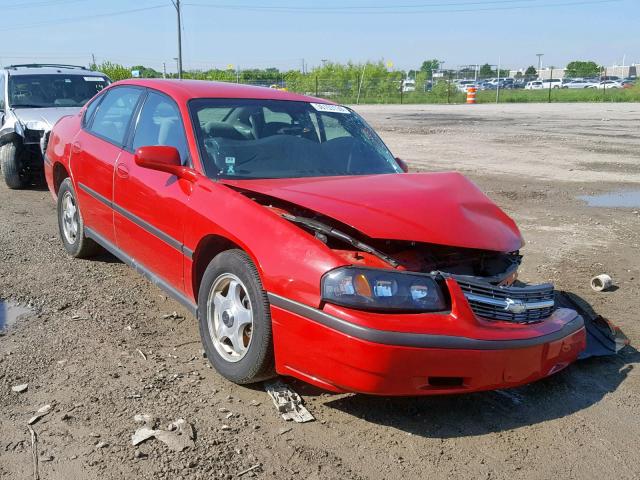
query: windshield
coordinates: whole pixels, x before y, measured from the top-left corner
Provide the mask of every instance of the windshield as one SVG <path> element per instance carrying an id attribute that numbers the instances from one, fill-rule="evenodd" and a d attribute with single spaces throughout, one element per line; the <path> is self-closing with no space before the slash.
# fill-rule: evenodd
<path id="1" fill-rule="evenodd" d="M 353 111 L 341 106 L 293 101 L 240 99 L 197 99 L 189 103 L 206 174 L 213 178 L 282 178 L 400 173 L 400 168 L 390 152 L 373 130 Z"/>
<path id="2" fill-rule="evenodd" d="M 10 106 L 14 108 L 78 107 L 82 106 L 109 83 L 103 76 L 89 75 L 85 76 L 79 75 L 43 74 L 41 75 L 19 75 L 9 76 L 9 98 Z"/>

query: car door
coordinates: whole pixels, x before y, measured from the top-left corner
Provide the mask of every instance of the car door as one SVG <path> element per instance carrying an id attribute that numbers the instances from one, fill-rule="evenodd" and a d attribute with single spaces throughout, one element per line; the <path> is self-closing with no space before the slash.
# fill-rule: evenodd
<path id="1" fill-rule="evenodd" d="M 183 278 L 183 245 L 185 212 L 191 191 L 191 184 L 168 173 L 140 167 L 134 161 L 136 149 L 145 146 L 163 145 L 175 147 L 179 151 L 184 165 L 190 163 L 187 141 L 180 111 L 176 103 L 169 97 L 153 90 L 149 90 L 136 120 L 134 133 L 117 161 L 114 179 L 114 220 L 117 245 L 133 259 L 138 266 L 154 275 L 173 288 L 184 291 Z"/>
<path id="2" fill-rule="evenodd" d="M 93 100 L 99 102 L 96 109 L 93 103 L 88 106 L 83 119 L 84 125 L 74 139 L 71 148 L 71 166 L 81 212 L 86 226 L 91 229 L 109 243 L 115 243 L 112 202 L 113 196 L 113 180 L 115 164 L 121 153 L 134 112 L 144 90 L 138 87 L 128 86 L 110 88 L 103 96 Z"/>

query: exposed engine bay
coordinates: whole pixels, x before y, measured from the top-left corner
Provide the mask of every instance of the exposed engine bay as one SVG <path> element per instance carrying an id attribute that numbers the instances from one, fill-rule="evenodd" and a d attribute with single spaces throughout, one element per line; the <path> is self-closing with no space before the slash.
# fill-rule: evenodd
<path id="1" fill-rule="evenodd" d="M 522 257 L 518 252 L 505 253 L 487 250 L 481 250 L 415 242 L 392 240 L 384 240 L 369 238 L 352 228 L 323 215 L 271 197 L 247 192 L 248 196 L 281 216 L 311 233 L 339 255 L 345 257 L 355 264 L 377 267 L 389 267 L 416 272 L 429 273 L 441 273 L 455 276 L 474 277 L 496 285 L 510 285 L 514 283 Z"/>

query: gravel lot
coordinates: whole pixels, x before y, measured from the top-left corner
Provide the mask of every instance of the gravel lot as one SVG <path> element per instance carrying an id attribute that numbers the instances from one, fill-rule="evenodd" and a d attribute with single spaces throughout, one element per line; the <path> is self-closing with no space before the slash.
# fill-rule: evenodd
<path id="1" fill-rule="evenodd" d="M 512 390 L 447 397 L 406 399 L 327 394 L 293 381 L 318 421 L 301 425 L 287 424 L 278 417 L 263 389 L 233 386 L 216 375 L 202 357 L 196 323 L 180 306 L 109 255 L 90 261 L 68 259 L 57 239 L 54 205 L 47 190 L 9 191 L 0 187 L 0 297 L 33 309 L 0 337 L 0 479 L 32 479 L 33 463 L 27 421 L 41 405 L 53 404 L 52 411 L 33 426 L 38 435 L 40 477 L 44 479 L 191 479 L 236 478 L 241 471 L 259 465 L 241 478 L 365 479 L 430 478 L 544 479 L 551 478 L 640 478 L 637 447 L 640 440 L 640 354 L 629 346 L 617 357 L 585 360 L 544 381 Z M 640 191 L 640 104 L 524 105 L 428 106 L 361 106 L 356 108 L 377 128 L 394 153 L 408 161 L 414 170 L 458 170 L 464 172 L 516 219 L 527 241 L 521 278 L 533 281 L 553 280 L 560 289 L 574 292 L 592 304 L 595 310 L 619 324 L 636 346 L 640 341 L 640 208 L 592 208 L 576 197 L 621 190 Z M 151 413 L 164 426 L 181 417 L 194 425 L 196 446 L 176 454 L 155 439 L 133 448 L 134 414 Z M 614 278 L 617 290 L 598 294 L 588 288 L 589 277 L 604 271 Z M 10 387 L 28 382 L 27 392 L 15 393 Z"/>

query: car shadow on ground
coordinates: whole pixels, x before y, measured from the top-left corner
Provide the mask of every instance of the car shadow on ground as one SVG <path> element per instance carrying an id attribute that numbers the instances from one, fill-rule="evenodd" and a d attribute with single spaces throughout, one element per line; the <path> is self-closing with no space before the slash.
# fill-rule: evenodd
<path id="1" fill-rule="evenodd" d="M 104 250 L 94 257 L 90 257 L 90 261 L 95 261 L 103 263 L 112 264 L 120 263 L 124 265 L 124 263 L 118 258 L 109 252 Z"/>
<path id="2" fill-rule="evenodd" d="M 375 424 L 384 425 L 413 434 L 431 438 L 448 438 L 474 436 L 509 430 L 567 416 L 596 404 L 606 395 L 616 390 L 632 370 L 640 365 L 640 352 L 628 345 L 617 356 L 593 358 L 580 361 L 555 375 L 531 384 L 513 389 L 455 395 L 420 397 L 377 397 L 357 394 L 345 396 L 323 403 L 327 407 L 336 409 Z"/>
<path id="3" fill-rule="evenodd" d="M 447 438 L 472 436 L 508 430 L 564 417 L 594 405 L 621 385 L 633 369 L 640 367 L 640 352 L 628 344 L 617 355 L 589 358 L 578 361 L 559 373 L 531 384 L 511 389 L 456 395 L 417 397 L 378 397 L 363 395 L 342 395 L 324 403 L 327 407 L 336 409 L 370 422 L 395 428 L 412 434 L 433 438 Z M 588 321 L 598 316 L 589 303 L 577 295 L 566 292 L 557 292 L 565 298 L 557 298 L 557 305 L 574 308 Z"/>

